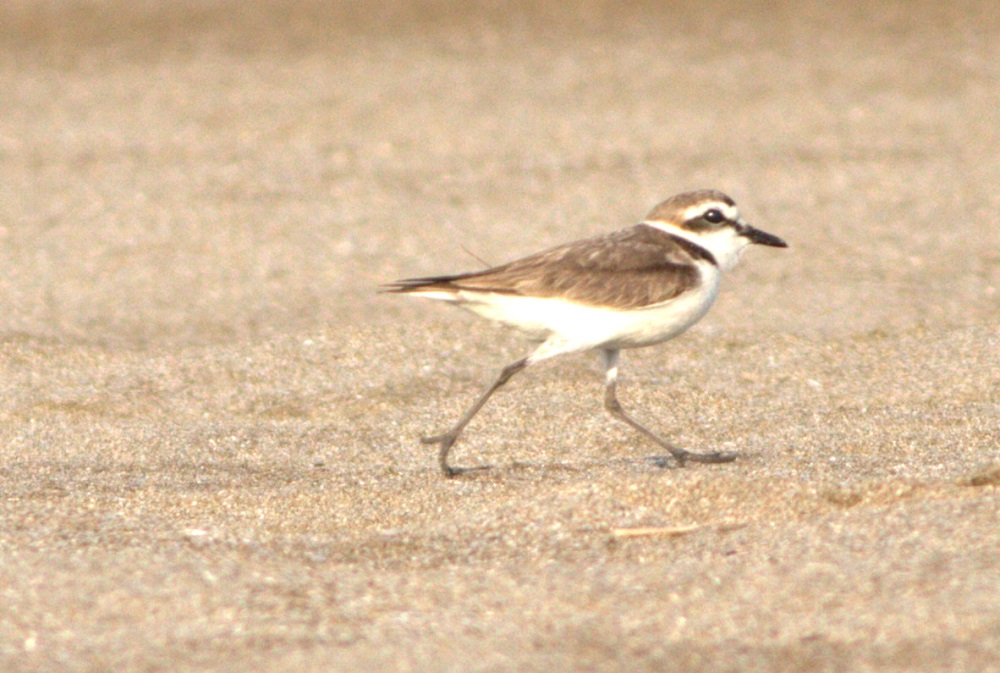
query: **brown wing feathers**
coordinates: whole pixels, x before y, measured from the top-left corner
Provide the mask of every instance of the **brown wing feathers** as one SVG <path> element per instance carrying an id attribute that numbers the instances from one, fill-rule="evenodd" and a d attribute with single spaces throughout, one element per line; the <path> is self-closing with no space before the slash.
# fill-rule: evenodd
<path id="1" fill-rule="evenodd" d="M 457 275 L 406 279 L 384 286 L 388 292 L 407 292 L 436 290 L 453 291 L 464 290 L 544 297 L 558 296 L 589 305 L 613 305 L 619 308 L 639 308 L 671 299 L 700 282 L 699 271 L 691 264 L 699 258 L 715 261 L 703 249 L 648 225 L 641 224 L 626 229 L 560 246 L 490 269 Z"/>

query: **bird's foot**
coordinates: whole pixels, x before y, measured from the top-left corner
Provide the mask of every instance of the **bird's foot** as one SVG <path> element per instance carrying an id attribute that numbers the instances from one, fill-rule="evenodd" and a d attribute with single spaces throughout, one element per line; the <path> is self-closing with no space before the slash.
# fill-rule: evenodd
<path id="1" fill-rule="evenodd" d="M 469 475 L 487 471 L 493 468 L 491 465 L 481 465 L 483 466 L 468 467 L 450 466 L 446 466 L 442 468 L 443 473 L 446 477 L 451 478 Z"/>
<path id="2" fill-rule="evenodd" d="M 659 455 L 649 456 L 645 459 L 653 465 L 660 468 L 676 468 L 683 467 L 686 462 L 707 463 L 725 463 L 735 461 L 738 454 L 731 452 L 721 452 L 699 453 L 687 451 L 683 449 L 671 449 L 670 455 Z"/>
<path id="3" fill-rule="evenodd" d="M 447 432 L 439 435 L 429 436 L 421 438 L 422 444 L 437 444 L 440 446 L 439 453 L 439 462 L 443 475 L 448 478 L 453 478 L 458 476 L 481 472 L 489 470 L 492 466 L 488 465 L 473 467 L 462 467 L 452 466 L 447 463 L 447 457 L 451 447 L 457 439 L 459 433 L 451 432 Z"/>

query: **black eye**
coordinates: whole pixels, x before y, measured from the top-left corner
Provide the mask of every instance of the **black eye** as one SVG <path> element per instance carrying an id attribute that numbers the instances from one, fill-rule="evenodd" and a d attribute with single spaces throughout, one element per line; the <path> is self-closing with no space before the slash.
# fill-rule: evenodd
<path id="1" fill-rule="evenodd" d="M 703 214 L 703 219 L 711 223 L 716 224 L 723 222 L 725 218 L 721 211 L 717 209 L 710 209 Z"/>

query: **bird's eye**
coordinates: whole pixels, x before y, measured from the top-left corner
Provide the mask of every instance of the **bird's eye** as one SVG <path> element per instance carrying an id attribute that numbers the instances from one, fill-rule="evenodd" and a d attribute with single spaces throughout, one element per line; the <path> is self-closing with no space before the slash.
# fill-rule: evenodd
<path id="1" fill-rule="evenodd" d="M 723 214 L 720 210 L 714 208 L 704 212 L 703 219 L 711 223 L 716 224 L 723 222 L 725 218 Z"/>

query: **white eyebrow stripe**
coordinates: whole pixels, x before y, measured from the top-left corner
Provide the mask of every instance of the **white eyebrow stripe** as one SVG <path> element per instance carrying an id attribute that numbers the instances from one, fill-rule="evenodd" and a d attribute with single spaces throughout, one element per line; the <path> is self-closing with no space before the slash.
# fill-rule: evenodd
<path id="1" fill-rule="evenodd" d="M 727 220 L 736 222 L 740 220 L 739 212 L 736 206 L 720 201 L 710 201 L 690 206 L 682 212 L 682 221 L 686 221 L 698 218 L 705 214 L 708 210 L 715 209 L 719 210 Z"/>

